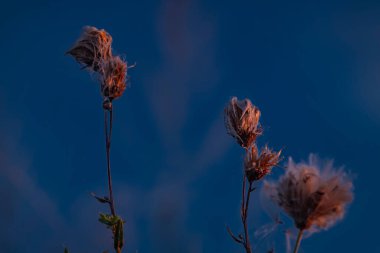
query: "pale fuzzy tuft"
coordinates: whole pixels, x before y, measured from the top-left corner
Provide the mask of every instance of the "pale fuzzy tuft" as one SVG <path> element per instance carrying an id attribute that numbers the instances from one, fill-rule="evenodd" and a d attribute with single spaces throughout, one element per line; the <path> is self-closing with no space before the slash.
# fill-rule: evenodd
<path id="1" fill-rule="evenodd" d="M 249 99 L 239 100 L 235 97 L 233 97 L 228 104 L 225 109 L 225 123 L 228 134 L 229 134 L 236 139 L 240 146 L 244 148 L 248 148 L 252 146 L 258 136 L 262 134 L 262 130 L 259 124 L 259 120 L 261 114 L 259 109 L 253 105 Z"/>
<path id="2" fill-rule="evenodd" d="M 262 149 L 260 154 L 257 147 L 254 144 L 247 152 L 244 161 L 244 167 L 247 178 L 249 182 L 258 181 L 271 172 L 271 169 L 275 166 L 277 166 L 280 160 L 281 151 L 275 152 L 270 149 L 266 146 Z"/>
<path id="3" fill-rule="evenodd" d="M 286 173 L 281 177 L 277 183 L 265 183 L 264 188 L 270 196 L 294 221 L 296 227 L 301 230 L 313 228 L 318 229 L 327 229 L 343 218 L 347 206 L 353 199 L 353 187 L 351 179 L 341 170 L 334 170 L 332 166 L 332 162 L 326 163 L 322 169 L 318 160 L 314 155 L 310 155 L 309 163 L 294 163 L 290 157 Z"/>

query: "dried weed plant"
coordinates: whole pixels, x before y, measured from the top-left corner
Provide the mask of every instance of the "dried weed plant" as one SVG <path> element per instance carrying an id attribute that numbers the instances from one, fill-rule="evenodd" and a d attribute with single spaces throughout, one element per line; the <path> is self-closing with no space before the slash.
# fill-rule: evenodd
<path id="1" fill-rule="evenodd" d="M 225 109 L 225 124 L 227 131 L 247 153 L 244 160 L 244 167 L 242 183 L 241 219 L 244 233 L 239 233 L 237 236 L 232 233 L 231 229 L 227 226 L 227 230 L 231 237 L 238 243 L 242 245 L 247 253 L 252 253 L 252 247 L 248 230 L 248 210 L 251 194 L 255 189 L 254 182 L 258 181 L 270 173 L 272 168 L 279 163 L 281 152 L 274 152 L 266 146 L 259 152 L 256 144 L 256 140 L 258 136 L 262 135 L 262 128 L 259 121 L 261 114 L 260 110 L 255 106 L 252 103 L 249 99 L 239 100 L 235 97 L 233 97 Z"/>
<path id="2" fill-rule="evenodd" d="M 121 96 L 126 88 L 127 74 L 127 63 L 118 56 L 113 56 L 111 46 L 112 42 L 112 38 L 109 33 L 102 29 L 101 30 L 94 27 L 85 26 L 82 34 L 74 46 L 66 53 L 70 55 L 86 69 L 97 74 L 100 82 L 100 88 L 103 99 L 105 139 L 107 164 L 108 188 L 108 196 L 100 197 L 94 194 L 92 195 L 101 203 L 108 204 L 110 210 L 110 214 L 106 214 L 100 213 L 99 221 L 112 231 L 115 252 L 120 253 L 124 245 L 124 220 L 117 214 L 113 196 L 112 181 L 110 159 L 110 154 L 112 130 L 113 116 L 113 109 L 112 104 L 113 100 Z"/>
<path id="3" fill-rule="evenodd" d="M 312 229 L 317 230 L 328 228 L 344 217 L 346 206 L 353 200 L 352 183 L 349 177 L 341 170 L 335 170 L 330 163 L 322 167 L 314 156 L 310 156 L 309 163 L 294 163 L 290 158 L 285 174 L 275 183 L 264 182 L 264 189 L 273 201 L 285 211 L 294 221 L 295 226 L 299 231 L 294 249 L 294 253 L 298 251 L 302 237 L 304 231 Z M 108 196 L 102 197 L 92 194 L 99 202 L 109 204 L 110 214 L 100 214 L 99 221 L 107 226 L 112 232 L 115 252 L 120 253 L 124 245 L 123 226 L 125 221 L 117 214 L 113 196 L 110 157 L 113 115 L 113 108 L 112 103 L 114 99 L 121 97 L 126 88 L 127 74 L 128 67 L 126 62 L 118 56 L 112 55 L 112 37 L 105 30 L 87 26 L 83 28 L 83 33 L 71 49 L 67 53 L 83 66 L 83 68 L 97 75 L 100 83 L 100 89 L 103 101 L 108 184 Z M 259 150 L 256 139 L 264 133 L 260 123 L 261 112 L 249 99 L 239 100 L 234 96 L 229 102 L 224 111 L 225 119 L 225 124 L 227 131 L 246 152 L 243 164 L 241 207 L 240 213 L 243 231 L 236 236 L 228 226 L 227 230 L 233 240 L 242 245 L 247 253 L 252 253 L 252 247 L 248 230 L 248 209 L 251 197 L 251 193 L 255 190 L 254 183 L 259 181 L 271 173 L 272 168 L 278 165 L 281 159 L 281 151 L 276 152 L 265 146 Z M 267 252 L 274 252 L 273 248 Z"/>
<path id="4" fill-rule="evenodd" d="M 353 200 L 352 181 L 342 169 L 337 170 L 333 168 L 332 161 L 322 164 L 315 155 L 310 155 L 308 163 L 294 163 L 290 158 L 285 173 L 276 183 L 264 182 L 264 192 L 293 219 L 296 227 L 299 231 L 293 252 L 297 253 L 304 231 L 327 229 L 344 217 L 347 205 Z M 273 167 L 277 166 L 281 158 L 281 151 L 275 152 L 266 146 L 259 150 L 256 143 L 257 137 L 261 136 L 263 132 L 260 122 L 261 111 L 247 99 L 239 100 L 234 96 L 225 109 L 225 123 L 227 131 L 246 152 L 244 163 L 242 186 L 241 220 L 243 225 L 243 232 L 235 236 L 227 226 L 230 236 L 238 243 L 242 245 L 247 253 L 252 253 L 252 245 L 249 238 L 247 220 L 251 193 L 256 189 L 253 184 L 270 174 Z"/>

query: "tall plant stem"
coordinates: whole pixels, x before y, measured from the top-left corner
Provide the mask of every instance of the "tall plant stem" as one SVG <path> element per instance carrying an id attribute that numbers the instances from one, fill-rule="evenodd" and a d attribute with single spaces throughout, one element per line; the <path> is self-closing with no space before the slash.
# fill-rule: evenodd
<path id="1" fill-rule="evenodd" d="M 107 166 L 108 183 L 109 193 L 109 204 L 111 211 L 112 215 L 115 216 L 116 214 L 113 196 L 112 185 L 111 167 L 110 164 L 110 152 L 111 142 L 112 130 L 113 112 L 112 108 L 109 110 L 104 109 L 105 130 L 106 146 Z M 108 113 L 109 115 L 109 123 L 108 120 Z M 109 128 L 108 130 L 108 126 L 109 124 Z"/>
<path id="2" fill-rule="evenodd" d="M 301 228 L 298 233 L 297 239 L 296 242 L 293 253 L 297 253 L 300 246 L 300 245 L 302 238 L 303 234 L 303 230 Z"/>
<path id="3" fill-rule="evenodd" d="M 252 251 L 249 236 L 248 229 L 248 225 L 247 221 L 248 217 L 248 210 L 251 193 L 253 191 L 252 184 L 250 181 L 249 186 L 246 196 L 246 199 L 244 198 L 246 190 L 246 177 L 244 174 L 243 183 L 243 204 L 242 209 L 243 207 L 242 214 L 242 221 L 244 228 L 244 246 L 246 250 L 247 253 L 251 253 Z"/>

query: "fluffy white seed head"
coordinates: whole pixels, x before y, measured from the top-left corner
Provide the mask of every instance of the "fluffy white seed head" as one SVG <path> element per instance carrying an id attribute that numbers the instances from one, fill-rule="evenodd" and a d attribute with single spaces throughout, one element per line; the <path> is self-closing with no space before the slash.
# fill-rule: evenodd
<path id="1" fill-rule="evenodd" d="M 335 170 L 332 166 L 332 162 L 327 163 L 322 167 L 315 156 L 310 154 L 309 162 L 296 164 L 290 158 L 285 174 L 275 183 L 270 183 L 266 182 L 264 190 L 268 192 L 268 195 L 294 220 L 295 226 L 299 229 L 308 229 L 312 227 L 322 229 L 328 228 L 344 217 L 345 211 L 347 206 L 353 199 L 353 188 L 352 181 L 343 170 Z"/>

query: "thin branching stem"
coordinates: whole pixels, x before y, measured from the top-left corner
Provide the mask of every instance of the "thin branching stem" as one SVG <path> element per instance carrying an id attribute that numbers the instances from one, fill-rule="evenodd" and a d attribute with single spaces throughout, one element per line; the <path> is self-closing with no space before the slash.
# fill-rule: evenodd
<path id="1" fill-rule="evenodd" d="M 303 230 L 301 228 L 298 233 L 296 242 L 293 253 L 297 253 L 299 249 L 303 234 Z"/>
<path id="2" fill-rule="evenodd" d="M 110 152 L 111 142 L 112 128 L 113 114 L 113 110 L 108 110 L 104 109 L 105 128 L 106 146 L 107 166 L 108 183 L 109 193 L 109 203 L 112 215 L 116 217 L 116 214 L 113 196 L 112 185 L 111 167 L 110 164 Z M 108 113 L 109 115 L 109 123 L 108 120 Z M 109 124 L 109 128 L 108 130 L 108 126 Z"/>
<path id="3" fill-rule="evenodd" d="M 244 236 L 240 234 L 237 238 L 232 232 L 228 226 L 227 230 L 231 237 L 238 243 L 242 244 L 244 247 L 246 251 L 246 253 L 252 253 L 252 248 L 249 237 L 248 226 L 248 221 L 247 223 L 248 215 L 248 210 L 251 194 L 254 190 L 253 183 L 248 181 L 245 172 L 243 172 L 242 189 L 242 193 L 241 214 L 241 220 L 243 225 L 244 231 Z M 247 180 L 249 184 L 247 190 Z M 246 152 L 248 152 L 248 149 L 246 149 Z"/>

